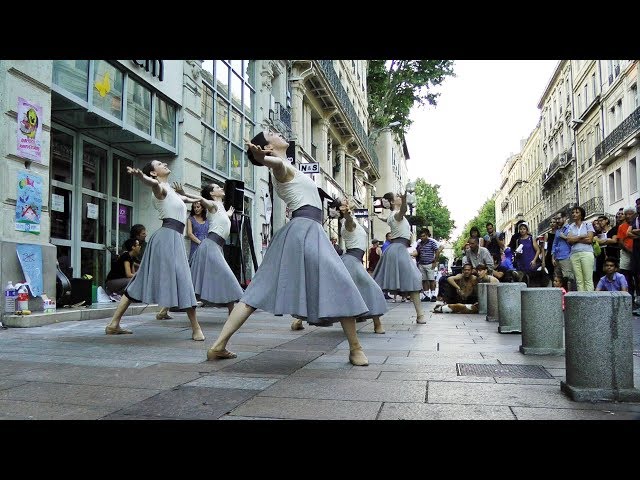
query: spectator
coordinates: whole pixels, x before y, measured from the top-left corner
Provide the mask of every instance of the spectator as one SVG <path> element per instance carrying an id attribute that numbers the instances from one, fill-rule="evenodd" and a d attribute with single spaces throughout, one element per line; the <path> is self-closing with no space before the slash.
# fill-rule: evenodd
<path id="1" fill-rule="evenodd" d="M 194 253 L 202 241 L 207 237 L 209 226 L 209 221 L 207 217 L 207 212 L 202 206 L 201 202 L 194 202 L 191 207 L 190 214 L 187 223 L 187 235 L 191 241 L 189 256 L 189 264 L 191 265 L 192 258 Z"/>
<path id="2" fill-rule="evenodd" d="M 617 272 L 618 268 L 618 261 L 614 258 L 607 257 L 604 262 L 604 276 L 599 281 L 596 288 L 596 291 L 621 291 L 628 292 L 628 284 L 624 275 Z"/>
<path id="3" fill-rule="evenodd" d="M 374 239 L 370 248 L 368 252 L 368 265 L 367 272 L 372 273 L 376 266 L 382 254 L 381 248 L 379 244 L 379 240 Z"/>
<path id="4" fill-rule="evenodd" d="M 447 287 L 444 292 L 439 292 L 441 297 L 447 304 L 454 303 L 472 304 L 478 301 L 477 296 L 477 277 L 472 274 L 472 265 L 468 263 L 463 266 L 462 273 L 457 275 L 448 277 L 446 281 Z"/>
<path id="5" fill-rule="evenodd" d="M 504 242 L 504 233 L 495 232 L 493 224 L 489 221 L 486 225 L 487 234 L 484 237 L 484 247 L 488 249 L 492 257 L 499 255 L 503 252 L 505 247 Z"/>
<path id="6" fill-rule="evenodd" d="M 382 246 L 381 249 L 382 254 L 384 254 L 385 250 L 388 248 L 391 243 L 391 232 L 388 232 L 385 237 L 385 241 Z"/>
<path id="7" fill-rule="evenodd" d="M 470 238 L 476 238 L 479 245 L 479 246 L 484 247 L 484 240 L 482 236 L 481 238 L 480 232 L 478 227 L 474 226 L 472 226 L 469 234 Z"/>
<path id="8" fill-rule="evenodd" d="M 557 214 L 556 219 L 557 228 L 552 247 L 552 262 L 555 269 L 554 276 L 567 277 L 567 291 L 575 290 L 575 278 L 570 258 L 571 246 L 566 242 L 566 237 L 569 227 L 567 220 L 566 211 L 562 211 Z"/>
<path id="9" fill-rule="evenodd" d="M 337 254 L 340 256 L 343 254 L 343 249 L 338 245 L 336 237 L 331 237 L 331 242 Z"/>
<path id="10" fill-rule="evenodd" d="M 493 259 L 488 249 L 478 245 L 478 239 L 474 237 L 470 237 L 468 242 L 469 248 L 465 250 L 467 262 L 472 264 L 474 272 L 477 266 L 481 263 L 486 265 L 491 275 L 494 267 Z"/>
<path id="11" fill-rule="evenodd" d="M 592 244 L 594 233 L 593 227 L 590 223 L 584 222 L 585 212 L 584 208 L 580 207 L 574 207 L 571 212 L 574 221 L 569 227 L 566 237 L 567 242 L 571 247 L 571 251 L 570 258 L 576 280 L 578 291 L 594 291 L 593 280 L 594 257 Z"/>
<path id="12" fill-rule="evenodd" d="M 427 301 L 436 302 L 436 273 L 438 260 L 443 248 L 434 239 L 430 238 L 431 233 L 427 227 L 420 232 L 420 238 L 416 246 L 418 267 L 422 276 L 422 284 L 425 295 L 423 301 Z"/>
<path id="13" fill-rule="evenodd" d="M 561 289 L 562 295 L 562 309 L 564 312 L 565 308 L 565 295 L 567 292 L 567 278 L 565 277 L 561 277 L 556 275 L 554 278 L 553 283 L 553 287 L 556 287 Z"/>
<path id="14" fill-rule="evenodd" d="M 484 264 L 478 264 L 476 268 L 477 274 L 477 283 L 500 283 L 498 279 L 494 276 L 488 273 L 488 267 Z"/>
<path id="15" fill-rule="evenodd" d="M 130 280 L 136 274 L 133 265 L 134 261 L 139 257 L 141 246 L 139 240 L 130 238 L 124 242 L 123 251 L 114 263 L 106 278 L 105 286 L 105 290 L 114 300 L 119 301 L 121 296 L 124 292 Z"/>

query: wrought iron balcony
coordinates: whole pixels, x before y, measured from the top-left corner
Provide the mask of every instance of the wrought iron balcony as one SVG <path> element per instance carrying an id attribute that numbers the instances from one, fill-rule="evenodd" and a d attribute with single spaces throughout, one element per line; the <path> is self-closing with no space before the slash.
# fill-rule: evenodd
<path id="1" fill-rule="evenodd" d="M 273 122 L 275 128 L 287 138 L 291 138 L 292 134 L 291 125 L 291 115 L 290 111 L 286 108 L 279 102 L 275 102 L 275 110 L 272 115 L 270 111 L 270 118 Z"/>
<path id="2" fill-rule="evenodd" d="M 377 155 L 372 146 L 352 103 L 349 98 L 333 66 L 333 60 L 314 60 L 318 65 L 320 70 L 330 85 L 345 113 L 358 139 L 371 159 L 372 164 L 379 170 L 379 163 Z"/>
<path id="3" fill-rule="evenodd" d="M 565 167 L 570 163 L 573 158 L 573 153 L 571 147 L 569 147 L 562 153 L 556 156 L 543 174 L 542 179 L 542 186 L 544 187 L 550 180 L 554 178 L 555 174 L 561 169 Z"/>
<path id="4" fill-rule="evenodd" d="M 604 214 L 604 205 L 602 196 L 596 196 L 584 202 L 580 205 L 585 211 L 585 218 L 596 215 L 600 215 Z"/>
<path id="5" fill-rule="evenodd" d="M 550 226 L 553 215 L 549 217 L 540 222 L 538 226 L 537 234 L 540 235 L 544 234 L 548 230 L 550 230 Z"/>
<path id="6" fill-rule="evenodd" d="M 509 200 L 507 199 L 506 199 L 501 202 L 501 211 L 503 212 L 507 209 L 509 204 Z"/>
<path id="7" fill-rule="evenodd" d="M 598 163 L 618 148 L 630 137 L 637 134 L 640 134 L 640 106 L 630 115 L 604 139 L 604 141 L 597 145 L 595 150 L 596 164 Z"/>

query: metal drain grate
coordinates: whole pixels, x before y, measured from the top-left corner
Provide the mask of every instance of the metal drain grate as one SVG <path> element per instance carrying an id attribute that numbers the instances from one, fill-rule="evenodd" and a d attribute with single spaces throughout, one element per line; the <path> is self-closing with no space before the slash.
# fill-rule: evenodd
<path id="1" fill-rule="evenodd" d="M 555 378 L 543 367 L 538 365 L 524 365 L 502 364 L 475 364 L 457 363 L 457 375 L 462 376 L 504 377 L 517 378 L 536 378 L 551 379 Z"/>

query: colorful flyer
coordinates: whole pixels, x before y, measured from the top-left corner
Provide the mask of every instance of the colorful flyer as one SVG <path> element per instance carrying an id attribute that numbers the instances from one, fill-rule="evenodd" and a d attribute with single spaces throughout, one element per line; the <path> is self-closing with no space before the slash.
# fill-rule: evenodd
<path id="1" fill-rule="evenodd" d="M 43 112 L 41 106 L 32 103 L 18 96 L 18 108 L 17 147 L 17 155 L 40 163 L 47 164 L 47 158 L 43 162 L 42 147 L 42 126 Z"/>
<path id="2" fill-rule="evenodd" d="M 27 233 L 40 234 L 40 224 L 42 209 L 42 177 L 36 174 L 20 170 L 17 174 L 16 220 L 15 225 L 15 230 L 22 231 Z"/>

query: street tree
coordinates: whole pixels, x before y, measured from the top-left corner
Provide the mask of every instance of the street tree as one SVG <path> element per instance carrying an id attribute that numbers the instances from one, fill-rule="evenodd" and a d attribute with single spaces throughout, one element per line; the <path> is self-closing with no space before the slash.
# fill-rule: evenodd
<path id="1" fill-rule="evenodd" d="M 454 76 L 453 60 L 370 60 L 367 77 L 368 100 L 369 110 L 369 131 L 376 128 L 382 128 L 393 122 L 399 122 L 396 126 L 391 127 L 391 131 L 402 137 L 407 131 L 412 122 L 409 117 L 411 108 L 416 104 L 421 106 L 428 105 L 436 106 L 440 93 L 433 91 L 434 87 L 440 86 L 447 76 Z"/>
<path id="2" fill-rule="evenodd" d="M 438 240 L 449 239 L 451 232 L 455 227 L 454 221 L 451 218 L 451 214 L 448 208 L 442 202 L 439 191 L 440 185 L 432 185 L 426 182 L 423 178 L 419 177 L 415 183 L 416 187 L 415 194 L 417 207 L 414 216 L 413 223 L 418 226 L 418 232 L 421 227 L 433 226 L 433 231 L 431 234 L 433 238 Z"/>
<path id="3" fill-rule="evenodd" d="M 464 245 L 470 236 L 470 231 L 473 226 L 476 226 L 479 230 L 482 237 L 486 232 L 486 223 L 491 223 L 495 226 L 495 200 L 492 198 L 488 198 L 478 211 L 477 215 L 473 218 L 464 226 L 463 233 L 459 236 L 454 245 L 454 251 L 456 256 L 460 256 L 464 254 L 463 249 Z"/>

